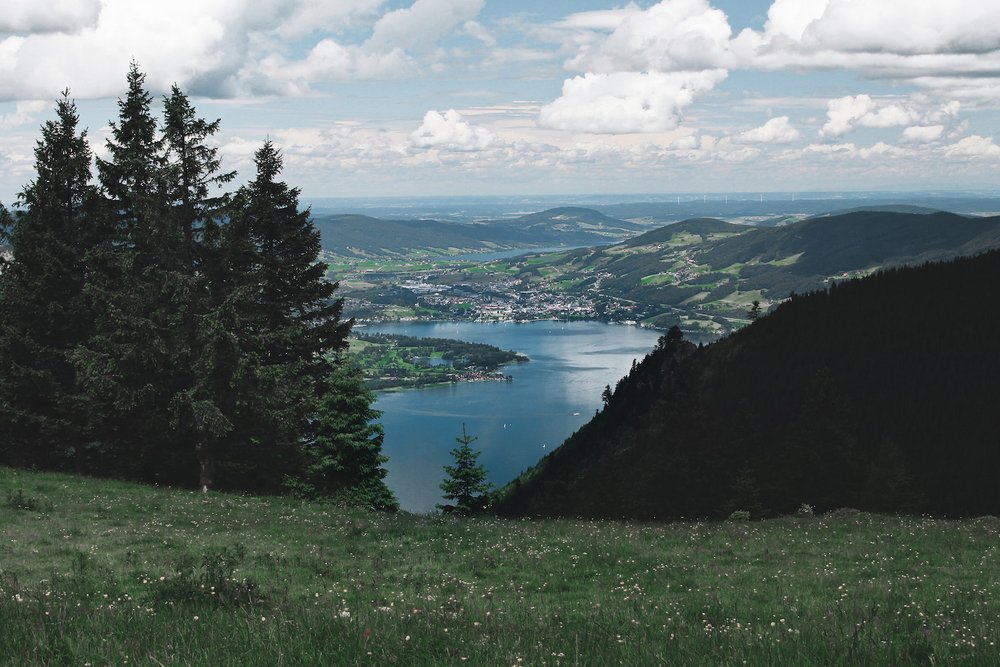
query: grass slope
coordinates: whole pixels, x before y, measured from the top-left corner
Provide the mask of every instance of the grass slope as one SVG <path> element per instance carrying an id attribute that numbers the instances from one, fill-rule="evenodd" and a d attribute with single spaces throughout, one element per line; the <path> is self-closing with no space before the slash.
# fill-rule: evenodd
<path id="1" fill-rule="evenodd" d="M 3 664 L 290 665 L 644 665 L 795 664 L 800 665 L 995 664 L 1000 633 L 1000 560 L 996 559 L 1000 520 L 989 518 L 959 522 L 863 515 L 834 518 L 795 517 L 762 522 L 647 524 L 558 521 L 511 521 L 371 514 L 285 499 L 199 494 L 59 475 L 0 470 L 0 660 Z"/>

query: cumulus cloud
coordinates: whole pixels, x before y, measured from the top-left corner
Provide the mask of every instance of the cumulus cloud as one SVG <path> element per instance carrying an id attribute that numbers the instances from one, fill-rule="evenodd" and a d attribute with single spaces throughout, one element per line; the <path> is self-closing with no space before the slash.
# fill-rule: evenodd
<path id="1" fill-rule="evenodd" d="M 965 0 L 949 3 L 938 0 L 909 0 L 905 2 L 859 2 L 852 0 L 828 0 L 823 8 L 822 14 L 807 24 L 802 34 L 802 46 L 812 50 L 835 50 L 860 53 L 877 53 L 888 52 L 902 55 L 984 53 L 1000 48 L 1000 5 L 990 0 Z M 781 9 L 800 0 L 780 0 L 771 7 Z"/>
<path id="2" fill-rule="evenodd" d="M 848 133 L 859 127 L 878 128 L 932 126 L 942 125 L 953 120 L 961 110 L 961 103 L 954 100 L 942 105 L 932 103 L 923 95 L 912 96 L 906 99 L 890 98 L 874 98 L 868 95 L 863 94 L 854 96 L 847 96 L 827 101 L 827 120 L 820 131 L 823 137 L 838 137 Z M 903 136 L 909 141 L 919 141 L 920 136 L 927 136 L 928 130 L 913 130 Z"/>
<path id="3" fill-rule="evenodd" d="M 55 2 L 40 2 L 36 0 L 5 0 L 0 9 L 0 33 L 35 33 L 76 32 L 95 23 L 100 12 L 101 0 L 63 0 Z"/>
<path id="4" fill-rule="evenodd" d="M 425 48 L 434 44 L 439 37 L 473 19 L 480 12 L 486 0 L 416 0 L 412 6 L 387 13 L 375 25 L 372 35 L 366 44 L 370 49 L 379 52 L 387 52 L 397 49 Z"/>
<path id="5" fill-rule="evenodd" d="M 485 0 L 419 0 L 374 20 L 384 0 L 172 0 L 168 12 L 159 4 L 129 0 L 68 0 L 47 4 L 18 0 L 0 5 L 0 99 L 49 99 L 69 84 L 78 98 L 118 95 L 128 61 L 136 59 L 148 74 L 147 83 L 155 89 L 166 89 L 175 81 L 200 96 L 229 97 L 250 94 L 295 94 L 308 92 L 315 83 L 331 80 L 410 76 L 421 59 L 435 59 L 434 42 L 472 19 L 481 9 Z M 367 21 L 371 27 L 368 38 L 359 43 L 344 41 L 344 27 L 357 27 Z M 303 44 L 291 41 L 309 36 L 305 56 L 298 56 Z M 24 35 L 13 30 L 23 26 Z"/>
<path id="6" fill-rule="evenodd" d="M 931 85 L 934 78 L 952 75 L 994 76 L 1000 61 L 1000 5 L 993 0 L 960 0 L 948 3 L 937 0 L 911 0 L 907 2 L 840 0 L 775 0 L 769 9 L 764 31 L 744 30 L 733 42 L 733 50 L 740 55 L 744 66 L 774 69 L 801 68 L 833 68 L 861 70 L 869 76 L 912 79 L 925 78 L 924 83 Z"/>
<path id="7" fill-rule="evenodd" d="M 46 106 L 44 102 L 37 101 L 17 102 L 15 109 L 12 113 L 0 115 L 0 129 L 9 129 L 21 126 L 34 121 L 39 113 L 43 111 Z"/>
<path id="8" fill-rule="evenodd" d="M 433 148 L 451 151 L 479 151 L 487 149 L 496 143 L 497 139 L 493 133 L 483 127 L 474 127 L 464 120 L 461 114 L 452 108 L 443 114 L 433 110 L 426 113 L 420 127 L 409 136 L 410 145 L 419 148 Z"/>
<path id="9" fill-rule="evenodd" d="M 725 67 L 730 61 L 729 47 L 731 31 L 726 15 L 721 11 L 712 7 L 707 0 L 665 0 L 643 11 L 633 4 L 624 10 L 610 13 L 606 19 L 617 22 L 612 33 L 596 44 L 586 47 L 567 63 L 571 69 L 599 73 L 609 73 L 625 71 L 692 71 Z M 595 16 L 591 13 L 584 18 Z"/>
<path id="10" fill-rule="evenodd" d="M 947 147 L 946 154 L 950 156 L 965 157 L 984 157 L 995 158 L 1000 157 L 1000 146 L 996 145 L 992 138 L 978 135 L 970 135 Z"/>
<path id="11" fill-rule="evenodd" d="M 287 39 L 297 39 L 318 32 L 336 32 L 363 23 L 372 21 L 385 0 L 353 0 L 332 2 L 328 0 L 299 0 L 295 2 L 287 2 L 275 7 L 275 12 L 278 16 L 274 22 L 277 26 L 276 33 L 281 37 Z M 257 7 L 267 7 L 272 2 L 253 3 Z M 279 9 L 285 9 L 282 14 Z"/>
<path id="12" fill-rule="evenodd" d="M 896 127 L 908 125 L 919 120 L 920 114 L 915 110 L 897 102 L 878 101 L 866 94 L 854 96 L 848 96 L 831 100 L 828 104 L 827 114 L 828 118 L 821 131 L 824 136 L 840 136 L 859 126 L 879 128 Z"/>
<path id="13" fill-rule="evenodd" d="M 944 125 L 930 125 L 928 126 L 914 126 L 908 127 L 903 131 L 902 140 L 908 143 L 929 143 L 937 140 L 942 136 L 944 129 Z"/>
<path id="14" fill-rule="evenodd" d="M 583 73 L 564 82 L 561 96 L 541 109 L 538 122 L 544 127 L 575 132 L 618 134 L 666 132 L 677 127 L 681 111 L 692 104 L 697 96 L 711 90 L 729 75 L 726 68 L 732 59 L 729 48 L 732 32 L 725 14 L 705 0 L 663 0 L 646 9 L 631 3 L 623 8 L 574 14 L 556 24 L 554 28 L 567 31 L 566 43 L 572 45 L 573 56 L 566 61 L 566 68 Z"/>
<path id="15" fill-rule="evenodd" d="M 604 133 L 661 132 L 677 127 L 681 110 L 691 104 L 697 94 L 712 89 L 728 75 L 722 69 L 693 72 L 641 72 L 589 73 L 565 81 L 560 98 L 541 109 L 538 122 L 544 127 L 579 132 Z"/>
<path id="16" fill-rule="evenodd" d="M 801 134 L 795 127 L 790 124 L 788 115 L 770 119 L 762 126 L 741 133 L 735 138 L 738 143 L 765 143 L 782 144 L 794 142 L 800 138 Z"/>

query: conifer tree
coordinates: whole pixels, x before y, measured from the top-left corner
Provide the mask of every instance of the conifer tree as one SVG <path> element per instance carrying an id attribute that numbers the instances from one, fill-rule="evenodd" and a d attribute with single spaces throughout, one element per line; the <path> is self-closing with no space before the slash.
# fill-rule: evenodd
<path id="1" fill-rule="evenodd" d="M 219 121 L 208 122 L 198 117 L 186 95 L 175 85 L 164 103 L 165 191 L 169 211 L 162 223 L 160 264 L 166 287 L 166 320 L 175 372 L 168 382 L 168 411 L 175 442 L 181 449 L 191 442 L 198 465 L 198 487 L 205 492 L 214 486 L 218 442 L 234 428 L 231 420 L 239 357 L 234 315 L 218 289 L 223 269 L 219 248 L 219 223 L 228 199 L 216 190 L 236 177 L 234 172 L 221 172 L 221 161 L 208 140 L 219 130 Z"/>
<path id="2" fill-rule="evenodd" d="M 383 480 L 387 473 L 383 466 L 389 459 L 381 453 L 384 436 L 383 428 L 377 421 L 382 413 L 372 407 L 375 400 L 374 392 L 366 386 L 360 368 L 342 358 L 328 380 L 326 393 L 319 400 L 309 438 L 302 444 L 302 462 L 298 473 L 288 480 L 288 487 L 298 495 L 315 498 L 328 498 L 352 505 L 359 505 L 381 510 L 397 510 L 398 502 Z"/>
<path id="3" fill-rule="evenodd" d="M 163 143 L 158 136 L 158 124 L 151 110 L 152 98 L 144 87 L 145 76 L 133 61 L 127 76 L 128 89 L 125 97 L 118 100 L 119 118 L 110 123 L 111 135 L 106 143 L 108 159 L 97 159 L 98 174 L 106 204 L 110 233 L 90 253 L 93 272 L 85 291 L 97 318 L 90 340 L 76 352 L 75 361 L 97 425 L 98 436 L 106 454 L 102 473 L 155 478 L 166 473 L 161 456 L 168 430 L 162 391 L 172 363 L 168 353 L 167 329 L 161 308 L 165 300 L 162 290 L 169 285 L 160 261 L 167 212 L 165 195 Z"/>
<path id="4" fill-rule="evenodd" d="M 437 504 L 438 509 L 448 513 L 470 514 L 484 508 L 486 497 L 493 485 L 486 481 L 487 470 L 476 462 L 481 453 L 471 448 L 471 444 L 478 438 L 468 435 L 463 422 L 462 429 L 462 436 L 455 441 L 460 444 L 450 452 L 454 460 L 454 465 L 443 467 L 448 476 L 440 485 L 446 500 L 452 500 L 455 504 Z"/>
<path id="5" fill-rule="evenodd" d="M 319 260 L 320 238 L 307 210 L 299 210 L 298 191 L 279 179 L 283 164 L 280 153 L 269 140 L 255 153 L 256 177 L 237 192 L 230 210 L 230 220 L 222 235 L 222 247 L 229 273 L 225 287 L 227 307 L 240 324 L 236 327 L 241 358 L 241 389 L 248 390 L 237 403 L 238 427 L 230 435 L 225 456 L 229 475 L 238 476 L 251 470 L 269 472 L 269 477 L 243 481 L 239 484 L 273 489 L 288 475 L 296 476 L 303 462 L 301 449 L 312 436 L 309 432 L 319 400 L 328 392 L 327 383 L 335 364 L 335 353 L 344 348 L 351 321 L 341 321 L 342 301 L 333 297 L 337 286 L 325 280 L 327 266 Z"/>
<path id="6" fill-rule="evenodd" d="M 56 104 L 56 119 L 45 122 L 35 149 L 36 178 L 19 194 L 20 212 L 8 226 L 13 259 L 0 275 L 0 420 L 4 420 L 9 454 L 15 463 L 53 468 L 80 468 L 85 465 L 83 446 L 87 442 L 88 422 L 85 403 L 80 401 L 76 371 L 70 358 L 72 352 L 90 333 L 92 317 L 81 295 L 89 271 L 84 255 L 99 233 L 96 190 L 91 183 L 91 154 L 84 131 L 78 131 L 79 117 L 67 90 Z"/>

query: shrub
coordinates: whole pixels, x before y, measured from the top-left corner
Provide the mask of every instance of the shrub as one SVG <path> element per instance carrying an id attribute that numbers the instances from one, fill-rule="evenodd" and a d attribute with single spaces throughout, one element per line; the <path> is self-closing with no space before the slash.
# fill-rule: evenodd
<path id="1" fill-rule="evenodd" d="M 243 544 L 237 544 L 232 547 L 210 548 L 202 553 L 200 560 L 191 554 L 184 554 L 175 561 L 175 575 L 164 580 L 156 586 L 154 597 L 157 602 L 180 603 L 193 602 L 209 598 L 221 605 L 244 605 L 260 601 L 262 595 L 256 582 L 248 578 L 238 578 L 236 574 L 246 557 L 246 550 Z"/>
<path id="2" fill-rule="evenodd" d="M 8 491 L 6 503 L 8 507 L 15 510 L 38 511 L 44 511 L 46 508 L 43 499 L 37 498 L 26 494 L 22 488 L 15 491 Z"/>

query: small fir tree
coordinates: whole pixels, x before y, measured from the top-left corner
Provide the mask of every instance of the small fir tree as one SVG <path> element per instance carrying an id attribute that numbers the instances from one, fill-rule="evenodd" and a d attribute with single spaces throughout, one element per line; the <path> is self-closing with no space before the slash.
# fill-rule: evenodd
<path id="1" fill-rule="evenodd" d="M 328 391 L 320 400 L 308 436 L 301 446 L 301 460 L 296 473 L 286 480 L 287 488 L 301 497 L 330 499 L 345 504 L 379 510 L 398 510 L 398 501 L 384 482 L 387 472 L 383 466 L 389 459 L 381 453 L 384 436 L 383 426 L 378 421 L 382 413 L 372 407 L 376 399 L 374 391 L 367 387 L 359 367 L 342 358 L 327 381 Z"/>
<path id="2" fill-rule="evenodd" d="M 492 488 L 492 484 L 486 481 L 487 470 L 476 462 L 481 453 L 470 446 L 477 438 L 467 434 L 464 422 L 461 437 L 455 439 L 460 445 L 451 451 L 455 464 L 443 467 L 448 477 L 440 486 L 446 500 L 454 501 L 454 504 L 438 504 L 436 508 L 447 513 L 470 514 L 484 508 L 487 495 Z"/>

